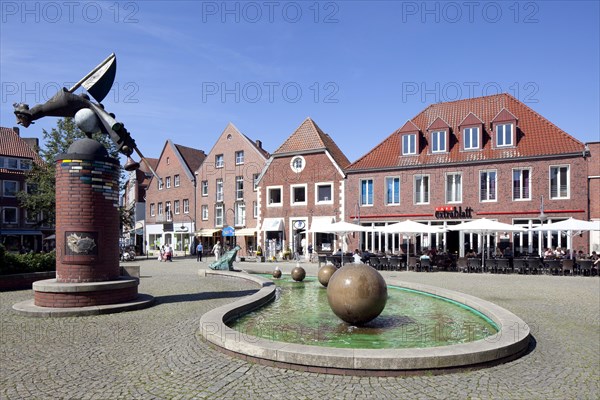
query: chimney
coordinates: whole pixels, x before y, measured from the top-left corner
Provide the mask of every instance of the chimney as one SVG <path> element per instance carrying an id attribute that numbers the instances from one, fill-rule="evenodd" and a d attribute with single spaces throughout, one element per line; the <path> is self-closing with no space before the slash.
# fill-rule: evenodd
<path id="1" fill-rule="evenodd" d="M 255 141 L 256 146 L 260 149 L 262 149 L 262 141 L 258 140 Z"/>
<path id="2" fill-rule="evenodd" d="M 20 134 L 20 128 L 15 126 L 15 127 L 12 128 L 15 133 L 19 136 Z"/>

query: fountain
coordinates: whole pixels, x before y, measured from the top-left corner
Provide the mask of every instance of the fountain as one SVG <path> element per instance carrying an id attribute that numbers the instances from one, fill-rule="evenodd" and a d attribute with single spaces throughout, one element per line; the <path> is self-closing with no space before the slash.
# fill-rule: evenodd
<path id="1" fill-rule="evenodd" d="M 253 295 L 205 313 L 200 322 L 200 333 L 203 338 L 228 354 L 261 364 L 312 372 L 364 376 L 394 376 L 421 373 L 439 373 L 483 367 L 509 361 L 519 357 L 528 350 L 530 339 L 529 328 L 519 317 L 492 303 L 469 295 L 426 285 L 403 282 L 396 278 L 387 278 L 389 300 L 380 315 L 371 321 L 357 325 L 341 321 L 334 314 L 325 300 L 335 280 L 331 278 L 328 289 L 323 288 L 314 277 L 308 277 L 300 284 L 287 275 L 275 282 L 257 275 L 228 273 L 229 275 L 256 282 L 261 288 Z M 423 310 L 423 304 L 431 301 L 432 306 Z M 201 274 L 212 275 L 217 271 L 202 271 Z"/>

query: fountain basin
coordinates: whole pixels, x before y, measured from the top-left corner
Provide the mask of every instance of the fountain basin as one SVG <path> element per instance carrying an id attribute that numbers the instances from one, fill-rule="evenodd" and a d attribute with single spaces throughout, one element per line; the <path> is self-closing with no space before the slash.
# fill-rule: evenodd
<path id="1" fill-rule="evenodd" d="M 322 347 L 273 341 L 252 336 L 228 327 L 227 323 L 271 301 L 275 296 L 275 286 L 272 281 L 258 276 L 238 272 L 220 271 L 200 271 L 201 274 L 235 277 L 256 282 L 260 287 L 257 293 L 227 305 L 211 310 L 203 315 L 200 322 L 200 333 L 203 338 L 227 354 L 262 364 L 307 371 L 336 374 L 367 376 L 392 376 L 425 373 L 438 373 L 489 366 L 515 359 L 527 351 L 530 340 L 530 332 L 528 326 L 518 317 L 507 310 L 492 303 L 466 294 L 426 285 L 404 282 L 399 279 L 386 279 L 387 284 L 431 294 L 454 301 L 472 308 L 489 318 L 499 329 L 498 333 L 485 339 L 472 342 L 439 347 L 392 349 L 362 349 Z"/>

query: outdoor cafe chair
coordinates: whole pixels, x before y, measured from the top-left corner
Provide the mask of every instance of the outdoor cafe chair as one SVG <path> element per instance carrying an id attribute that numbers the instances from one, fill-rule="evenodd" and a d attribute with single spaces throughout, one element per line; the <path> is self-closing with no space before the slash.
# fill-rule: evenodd
<path id="1" fill-rule="evenodd" d="M 515 273 L 523 274 L 527 274 L 529 266 L 527 260 L 522 258 L 516 258 L 514 259 L 513 260 L 513 268 Z"/>
<path id="2" fill-rule="evenodd" d="M 417 264 L 418 266 L 417 258 L 414 256 L 409 256 L 408 265 L 408 267 L 410 270 L 417 271 Z"/>
<path id="3" fill-rule="evenodd" d="M 369 264 L 374 268 L 378 270 L 381 270 L 381 264 L 378 256 L 371 256 L 369 259 Z"/>
<path id="4" fill-rule="evenodd" d="M 419 269 L 422 273 L 424 271 L 428 272 L 431 272 L 432 268 L 430 259 L 420 259 Z"/>
<path id="5" fill-rule="evenodd" d="M 481 272 L 482 268 L 481 263 L 481 259 L 477 258 L 467 258 L 468 270 L 468 272 Z"/>
<path id="6" fill-rule="evenodd" d="M 496 273 L 507 273 L 510 269 L 510 264 L 508 259 L 504 258 L 500 258 L 496 259 Z"/>
<path id="7" fill-rule="evenodd" d="M 558 275 L 562 270 L 561 264 L 561 260 L 557 259 L 545 259 L 544 262 L 546 266 L 546 269 L 550 275 Z"/>
<path id="8" fill-rule="evenodd" d="M 581 275 L 587 275 L 591 276 L 592 274 L 592 270 L 593 262 L 594 261 L 590 260 L 581 259 L 576 261 L 579 266 L 579 268 Z"/>
<path id="9" fill-rule="evenodd" d="M 527 259 L 528 269 L 531 274 L 538 274 L 544 270 L 544 266 L 540 259 L 537 257 L 533 257 L 535 258 L 529 258 Z"/>
<path id="10" fill-rule="evenodd" d="M 458 272 L 469 272 L 468 269 L 468 263 L 467 258 L 463 257 L 459 257 L 456 263 L 456 268 Z"/>
<path id="11" fill-rule="evenodd" d="M 398 271 L 401 270 L 401 261 L 400 257 L 396 256 L 392 256 L 389 260 L 389 266 L 390 270 L 394 271 Z"/>
<path id="12" fill-rule="evenodd" d="M 497 271 L 497 262 L 495 259 L 491 259 L 489 258 L 485 260 L 485 266 L 484 271 L 487 272 L 496 273 Z"/>
<path id="13" fill-rule="evenodd" d="M 574 261 L 571 259 L 563 259 L 561 264 L 562 266 L 562 274 L 565 275 L 568 271 L 570 275 L 572 275 L 574 270 Z"/>

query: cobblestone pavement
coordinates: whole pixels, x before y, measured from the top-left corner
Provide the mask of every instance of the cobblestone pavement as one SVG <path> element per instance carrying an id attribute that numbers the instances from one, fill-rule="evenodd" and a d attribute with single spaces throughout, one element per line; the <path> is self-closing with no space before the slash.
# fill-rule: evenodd
<path id="1" fill-rule="evenodd" d="M 515 361 L 486 369 L 448 374 L 393 378 L 360 378 L 306 373 L 252 364 L 227 356 L 208 346 L 198 336 L 199 319 L 204 312 L 253 292 L 256 288 L 250 283 L 233 279 L 197 276 L 199 264 L 192 260 L 177 259 L 172 263 L 161 263 L 151 260 L 139 261 L 142 273 L 140 292 L 156 296 L 157 305 L 145 310 L 108 315 L 71 318 L 28 318 L 11 313 L 12 304 L 32 297 L 32 291 L 0 292 L 0 399 L 39 399 L 62 398 L 85 399 L 186 399 L 190 398 L 285 399 L 596 399 L 600 396 L 600 278 L 403 272 L 389 273 L 408 281 L 430 284 L 467 293 L 493 302 L 514 312 L 530 325 L 536 343 L 527 355 Z M 237 267 L 270 271 L 274 264 L 239 263 Z M 283 264 L 283 272 L 289 272 L 294 264 Z M 315 265 L 305 265 L 309 273 L 317 271 Z"/>

